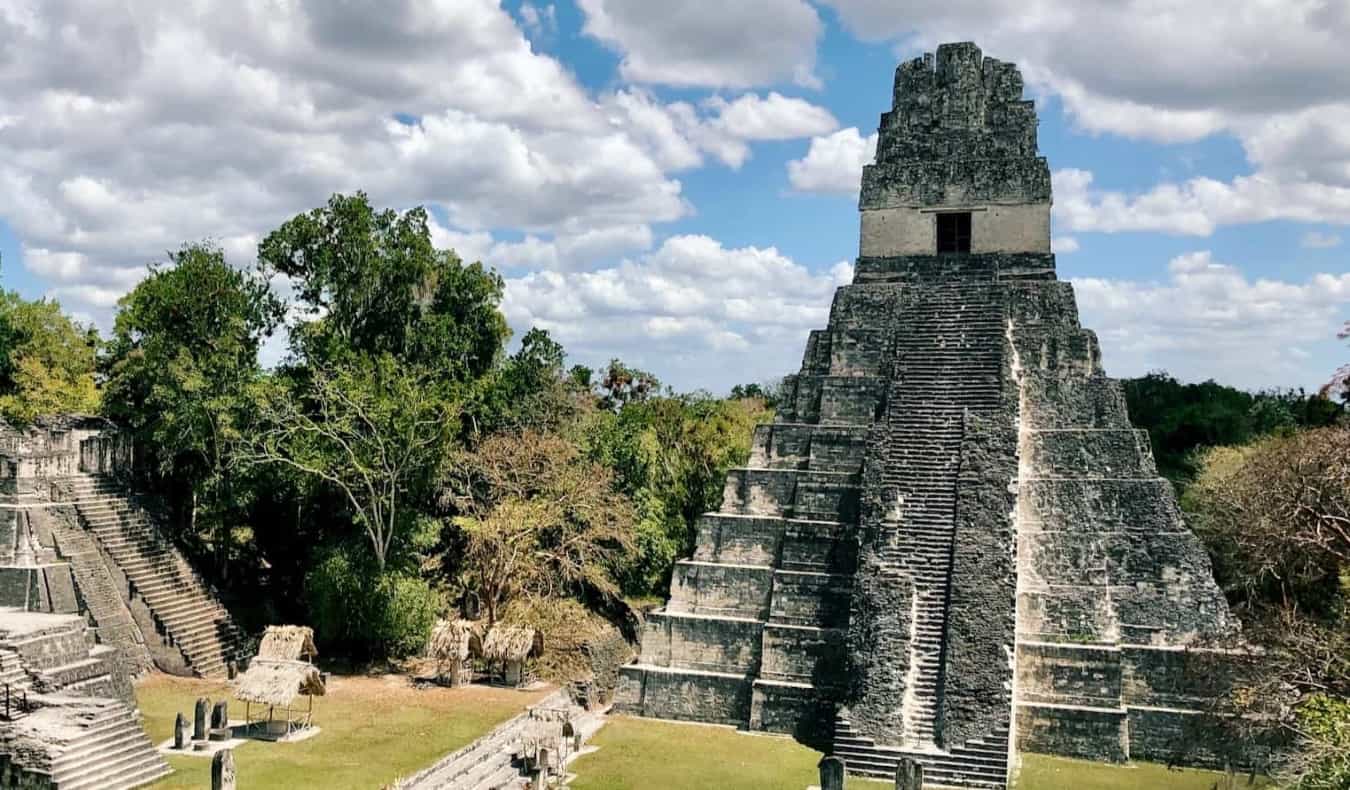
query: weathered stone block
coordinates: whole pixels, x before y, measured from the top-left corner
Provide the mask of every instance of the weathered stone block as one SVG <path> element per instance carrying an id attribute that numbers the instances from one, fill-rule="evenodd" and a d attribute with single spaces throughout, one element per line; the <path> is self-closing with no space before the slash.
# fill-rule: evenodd
<path id="1" fill-rule="evenodd" d="M 1093 707 L 1119 707 L 1121 699 L 1122 673 L 1120 648 L 1108 645 L 1081 645 L 1062 643 L 1040 643 L 1024 641 L 1017 645 L 1017 676 L 1020 698 L 1028 702 L 1074 705 Z"/>
<path id="2" fill-rule="evenodd" d="M 792 520 L 786 522 L 781 544 L 780 565 L 784 570 L 788 570 L 851 574 L 856 563 L 857 549 L 852 527 L 835 522 Z"/>
<path id="3" fill-rule="evenodd" d="M 885 380 L 874 376 L 865 377 L 860 375 L 842 376 L 831 375 L 822 379 L 819 401 L 818 421 L 822 424 L 833 425 L 867 425 L 875 419 L 878 405 L 884 392 Z"/>
<path id="4" fill-rule="evenodd" d="M 660 612 L 653 612 L 644 625 L 641 660 L 644 665 L 693 670 L 744 674 L 753 672 L 758 668 L 762 643 L 763 622 Z"/>
<path id="5" fill-rule="evenodd" d="M 699 518 L 694 557 L 696 561 L 752 565 L 772 565 L 778 556 L 785 532 L 789 529 L 787 520 L 779 517 L 743 516 L 726 514 L 707 514 Z"/>
<path id="6" fill-rule="evenodd" d="M 742 726 L 749 720 L 751 682 L 743 676 L 720 673 L 699 672 L 630 665 L 622 669 L 619 691 L 616 696 L 616 709 L 620 712 L 651 717 Z"/>
<path id="7" fill-rule="evenodd" d="M 821 627 L 839 627 L 847 622 L 852 581 L 850 577 L 843 575 L 813 572 L 778 570 L 774 572 L 769 617 L 773 622 L 780 623 Z"/>
<path id="8" fill-rule="evenodd" d="M 1023 751 L 1037 752 L 1099 761 L 1122 762 L 1129 759 L 1127 717 L 1125 709 L 1069 707 L 1028 703 L 1018 704 L 1015 715 L 1018 748 Z"/>
<path id="9" fill-rule="evenodd" d="M 762 655 L 759 676 L 764 679 L 791 683 L 810 684 L 820 689 L 844 685 L 845 672 L 843 646 L 845 633 L 839 628 L 826 629 L 807 626 L 793 626 L 770 623 L 764 626 Z"/>
<path id="10" fill-rule="evenodd" d="M 1036 430 L 1027 433 L 1026 440 L 1031 453 L 1030 462 L 1039 476 L 1050 478 L 1156 478 L 1147 432 L 1130 429 L 1113 430 L 1065 428 L 1052 430 Z"/>
<path id="11" fill-rule="evenodd" d="M 772 568 L 768 566 L 732 565 L 682 560 L 676 563 L 672 579 L 671 596 L 666 611 L 676 613 L 763 619 L 767 613 L 773 576 Z"/>

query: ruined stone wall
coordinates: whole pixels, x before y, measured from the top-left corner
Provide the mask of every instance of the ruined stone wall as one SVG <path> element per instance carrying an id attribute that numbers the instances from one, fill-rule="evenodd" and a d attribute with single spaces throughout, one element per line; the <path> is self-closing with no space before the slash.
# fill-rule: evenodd
<path id="1" fill-rule="evenodd" d="M 1162 759 L 1201 765 L 1214 764 L 1214 752 L 1194 737 L 1204 705 L 1184 667 L 1187 646 L 1230 635 L 1235 627 L 1203 547 L 1183 523 L 1170 484 L 1157 475 L 1146 434 L 1130 427 L 1120 386 L 1103 374 L 1095 335 L 1079 326 L 1072 290 L 1068 283 L 1028 283 L 1013 286 L 1012 332 L 1021 358 L 1024 409 L 1021 441 L 1023 464 L 1018 487 L 1018 614 L 1016 735 L 1018 748 L 1097 760 Z M 1182 729 L 1192 736 L 1180 754 Z"/>
<path id="2" fill-rule="evenodd" d="M 820 748 L 828 743 L 842 671 L 843 636 L 856 557 L 855 529 L 859 505 L 860 448 L 879 399 L 878 356 L 865 327 L 831 321 L 829 328 L 811 334 L 799 373 L 788 380 L 788 392 L 773 424 L 757 427 L 747 467 L 728 472 L 720 509 L 699 519 L 693 557 L 676 563 L 667 605 L 647 617 L 636 662 L 620 669 L 615 699 L 618 710 L 641 715 L 726 724 L 793 735 Z"/>

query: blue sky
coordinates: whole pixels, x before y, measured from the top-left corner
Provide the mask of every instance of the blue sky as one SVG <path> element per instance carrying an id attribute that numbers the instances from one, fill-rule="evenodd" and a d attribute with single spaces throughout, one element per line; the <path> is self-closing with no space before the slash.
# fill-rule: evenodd
<path id="1" fill-rule="evenodd" d="M 499 268 L 508 283 L 504 308 L 518 336 L 534 324 L 550 329 L 580 363 L 599 364 L 615 356 L 646 367 L 677 388 L 724 391 L 735 382 L 771 379 L 797 368 L 807 330 L 824 325 L 832 290 L 848 280 L 857 246 L 856 184 L 898 63 L 948 40 L 974 39 L 988 55 L 1020 64 L 1040 116 L 1040 146 L 1054 173 L 1056 246 L 1060 276 L 1076 281 L 1083 322 L 1100 333 L 1108 372 L 1122 377 L 1162 368 L 1188 381 L 1213 377 L 1243 387 L 1319 386 L 1350 354 L 1334 334 L 1350 316 L 1350 100 L 1350 55 L 1340 43 L 1350 31 L 1344 4 L 1312 0 L 1223 2 L 1085 4 L 1056 0 L 1013 11 L 997 0 L 823 0 L 494 2 L 482 0 L 202 4 L 189 10 L 167 1 L 14 0 L 1 7 L 0 72 L 0 272 L 6 288 L 57 298 L 79 317 L 109 327 L 116 302 L 151 262 L 185 241 L 213 238 L 243 267 L 266 230 L 338 191 L 365 189 L 382 205 L 430 207 L 438 242 Z"/>

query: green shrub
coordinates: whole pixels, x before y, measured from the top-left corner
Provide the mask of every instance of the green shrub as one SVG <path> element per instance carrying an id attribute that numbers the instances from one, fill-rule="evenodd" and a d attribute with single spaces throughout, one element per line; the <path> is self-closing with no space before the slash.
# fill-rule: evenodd
<path id="1" fill-rule="evenodd" d="M 1320 693 L 1311 697 L 1300 706 L 1297 712 L 1298 726 L 1302 733 L 1301 751 L 1297 761 L 1297 790 L 1341 790 L 1350 786 L 1350 700 L 1340 699 Z"/>
<path id="2" fill-rule="evenodd" d="M 423 648 L 442 605 L 439 595 L 420 577 L 400 571 L 378 572 L 372 563 L 353 559 L 351 550 L 335 549 L 326 553 L 306 577 L 306 586 L 312 619 L 318 639 L 324 644 L 356 657 L 377 658 L 401 658 L 414 654 Z"/>

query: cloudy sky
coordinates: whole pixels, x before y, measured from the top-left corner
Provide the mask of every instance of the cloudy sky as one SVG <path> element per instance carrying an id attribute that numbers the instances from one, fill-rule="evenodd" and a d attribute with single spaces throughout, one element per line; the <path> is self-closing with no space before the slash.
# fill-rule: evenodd
<path id="1" fill-rule="evenodd" d="M 824 325 L 833 288 L 849 279 L 857 247 L 857 187 L 898 62 L 946 40 L 975 39 L 987 54 L 1019 63 L 1040 111 L 1040 144 L 1055 176 L 1054 234 L 1061 276 L 1075 280 L 1083 321 L 1101 334 L 1108 371 L 1124 377 L 1163 367 L 1185 380 L 1215 379 L 1247 387 L 1319 385 L 1350 353 L 1334 334 L 1350 314 L 1350 5 L 1336 0 L 821 0 L 568 0 L 558 3 L 467 0 L 0 0 L 0 271 L 6 288 L 58 298 L 74 314 L 108 327 L 117 300 L 163 252 L 189 240 L 217 239 L 242 267 L 265 231 L 336 192 L 363 189 L 381 206 L 429 206 L 440 243 L 497 268 L 507 279 L 505 310 L 515 331 L 544 326 L 585 364 L 621 356 L 680 388 L 724 389 L 796 370 L 807 330 Z"/>

